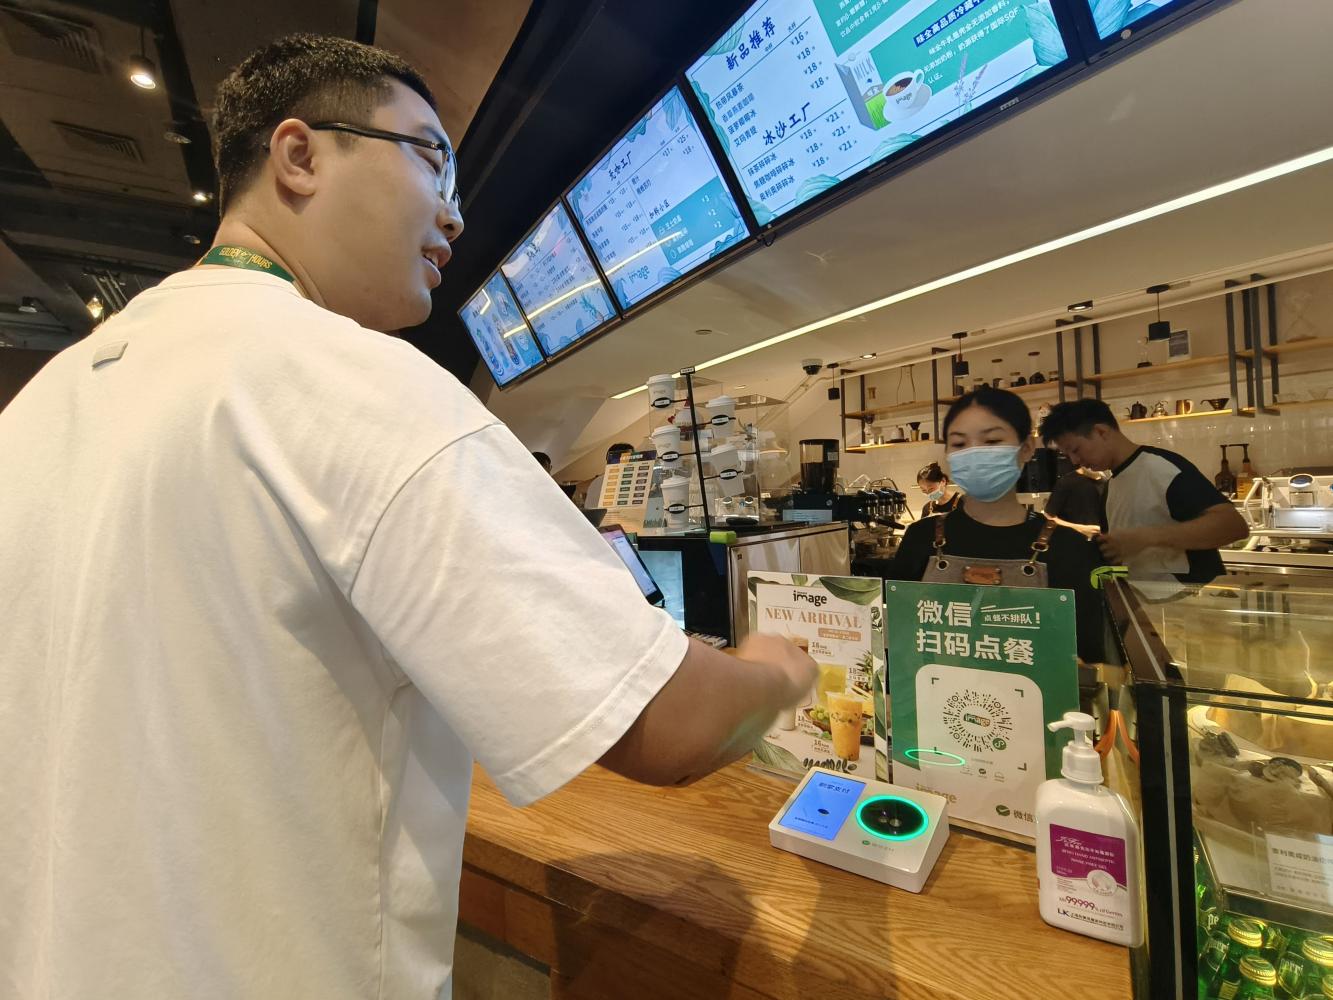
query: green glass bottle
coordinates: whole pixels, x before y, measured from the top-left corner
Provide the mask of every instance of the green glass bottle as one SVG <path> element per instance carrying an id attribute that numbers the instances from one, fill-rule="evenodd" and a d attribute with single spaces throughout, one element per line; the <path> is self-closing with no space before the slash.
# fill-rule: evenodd
<path id="1" fill-rule="evenodd" d="M 1299 949 L 1289 948 L 1278 965 L 1278 995 L 1285 1000 L 1301 1000 L 1308 995 L 1317 996 L 1322 989 L 1323 980 L 1333 974 L 1333 940 L 1327 937 L 1309 936 L 1301 942 Z"/>
<path id="2" fill-rule="evenodd" d="M 1241 960 L 1252 956 L 1258 958 L 1263 944 L 1264 926 L 1262 922 L 1251 918 L 1235 917 L 1228 922 L 1226 933 L 1227 944 L 1225 953 L 1209 976 L 1205 992 L 1201 991 L 1208 1000 L 1234 1000 L 1242 985 Z M 1209 958 L 1218 958 L 1214 952 Z"/>
<path id="3" fill-rule="evenodd" d="M 1296 939 L 1299 933 L 1292 929 L 1278 924 L 1270 924 L 1265 928 L 1264 943 L 1261 953 L 1263 957 L 1276 967 L 1289 948 L 1294 944 L 1299 948 L 1300 942 Z"/>
<path id="4" fill-rule="evenodd" d="M 1239 988 L 1234 994 L 1234 1000 L 1275 1000 L 1276 971 L 1271 963 L 1257 955 L 1246 955 L 1239 964 L 1240 980 Z"/>

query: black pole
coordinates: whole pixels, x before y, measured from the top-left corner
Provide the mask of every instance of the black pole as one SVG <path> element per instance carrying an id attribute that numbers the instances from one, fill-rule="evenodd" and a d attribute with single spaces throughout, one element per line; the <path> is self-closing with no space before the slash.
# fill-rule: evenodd
<path id="1" fill-rule="evenodd" d="M 685 378 L 687 395 L 687 405 L 691 423 L 691 434 L 693 439 L 697 473 L 700 487 L 705 531 L 711 534 L 712 529 L 704 471 L 704 464 L 699 442 L 699 434 L 693 389 L 693 382 L 692 377 L 695 371 L 694 367 L 681 368 L 681 375 Z"/>

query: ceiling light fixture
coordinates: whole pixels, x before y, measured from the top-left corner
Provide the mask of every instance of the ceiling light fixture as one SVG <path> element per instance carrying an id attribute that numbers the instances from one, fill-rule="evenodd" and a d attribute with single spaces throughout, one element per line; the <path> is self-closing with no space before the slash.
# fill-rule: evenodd
<path id="1" fill-rule="evenodd" d="M 104 312 L 104 306 L 101 300 L 98 296 L 94 295 L 87 301 L 86 306 L 90 314 L 94 320 L 100 320 Z"/>
<path id="2" fill-rule="evenodd" d="M 188 233 L 183 235 L 183 239 L 188 243 L 195 246 L 200 245 L 202 241 L 197 235 Z"/>
<path id="3" fill-rule="evenodd" d="M 874 352 L 860 355 L 860 358 L 864 360 L 869 360 L 874 358 L 877 356 Z"/>
<path id="4" fill-rule="evenodd" d="M 134 85 L 145 90 L 153 90 L 157 88 L 156 68 L 152 62 L 146 57 L 144 27 L 140 27 L 140 53 L 129 60 L 129 78 Z"/>
<path id="5" fill-rule="evenodd" d="M 1090 310 L 1093 306 L 1093 300 L 1086 300 L 1082 302 L 1072 304 L 1067 307 L 1067 310 L 1071 312 L 1080 312 Z"/>
<path id="6" fill-rule="evenodd" d="M 952 363 L 952 373 L 955 379 L 970 375 L 970 366 L 963 356 L 963 341 L 969 336 L 965 330 L 951 335 L 952 339 L 958 341 L 957 354 Z"/>
<path id="7" fill-rule="evenodd" d="M 195 202 L 201 204 L 205 204 L 212 200 L 212 195 L 205 191 L 197 190 L 193 192 L 192 197 Z"/>
<path id="8" fill-rule="evenodd" d="M 1333 161 L 1333 145 L 1194 192 L 966 269 L 824 318 L 737 350 L 695 365 L 695 371 L 702 371 L 856 317 L 954 285 L 997 270 L 1236 192 L 1293 173 Z M 645 390 L 646 386 L 641 385 L 614 395 L 612 399 L 623 399 Z"/>
<path id="9" fill-rule="evenodd" d="M 164 139 L 170 142 L 180 145 L 189 145 L 192 141 L 189 137 L 178 131 L 170 129 L 164 132 Z"/>
<path id="10" fill-rule="evenodd" d="M 38 312 L 39 302 L 36 298 L 24 296 L 18 308 L 18 312 L 26 314 L 35 314 Z"/>
<path id="11" fill-rule="evenodd" d="M 1170 322 L 1161 320 L 1160 309 L 1160 295 L 1172 287 L 1168 284 L 1156 284 L 1146 289 L 1147 293 L 1156 295 L 1156 308 L 1157 320 L 1149 324 L 1147 340 L 1152 341 L 1162 341 L 1170 339 Z"/>

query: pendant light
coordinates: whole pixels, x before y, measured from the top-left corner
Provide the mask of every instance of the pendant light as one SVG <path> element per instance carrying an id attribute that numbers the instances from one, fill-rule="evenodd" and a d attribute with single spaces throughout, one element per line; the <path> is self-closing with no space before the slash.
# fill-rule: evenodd
<path id="1" fill-rule="evenodd" d="M 1157 284 L 1146 288 L 1147 293 L 1156 295 L 1157 303 L 1156 309 L 1157 321 L 1149 323 L 1147 341 L 1164 341 L 1170 339 L 1170 322 L 1161 320 L 1160 309 L 1160 295 L 1171 288 L 1169 284 Z"/>
<path id="2" fill-rule="evenodd" d="M 968 362 L 964 359 L 963 352 L 963 341 L 968 335 L 966 331 L 962 331 L 951 335 L 958 343 L 957 354 L 953 362 L 952 369 L 955 379 L 967 376 L 970 372 L 970 367 Z"/>
<path id="3" fill-rule="evenodd" d="M 156 67 L 146 56 L 144 28 L 141 24 L 140 33 L 140 54 L 129 60 L 129 79 L 135 86 L 145 90 L 154 90 L 157 86 Z"/>

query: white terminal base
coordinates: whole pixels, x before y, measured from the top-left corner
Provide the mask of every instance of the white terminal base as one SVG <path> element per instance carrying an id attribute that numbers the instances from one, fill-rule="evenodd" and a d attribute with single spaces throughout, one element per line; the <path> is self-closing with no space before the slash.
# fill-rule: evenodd
<path id="1" fill-rule="evenodd" d="M 915 893 L 921 892 L 949 836 L 946 800 L 941 796 L 812 767 L 769 824 L 770 841 L 774 847 Z"/>

